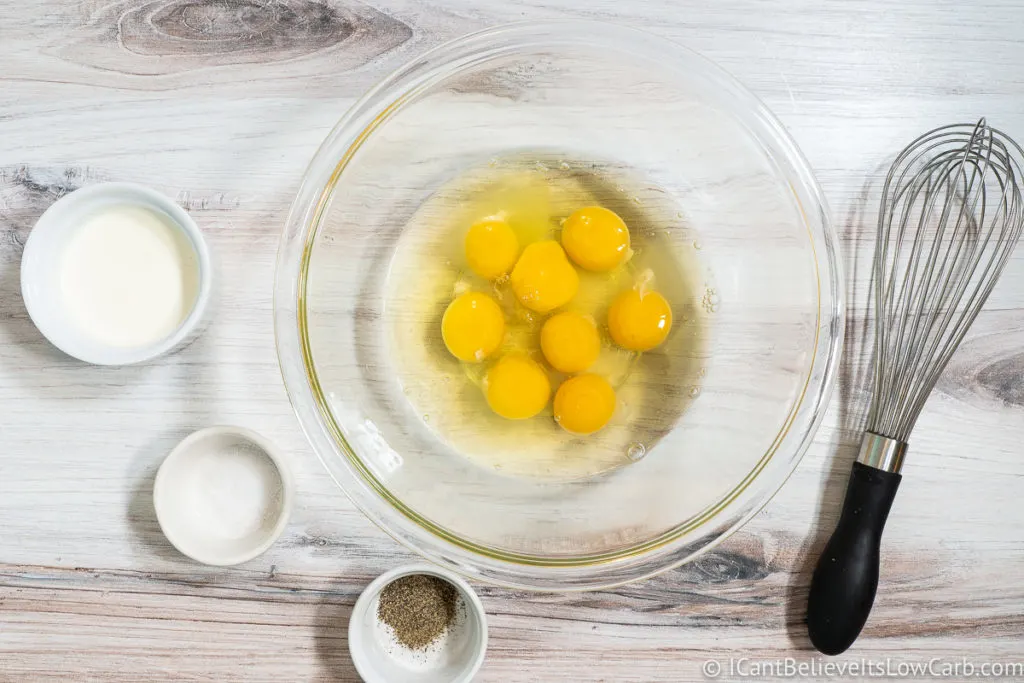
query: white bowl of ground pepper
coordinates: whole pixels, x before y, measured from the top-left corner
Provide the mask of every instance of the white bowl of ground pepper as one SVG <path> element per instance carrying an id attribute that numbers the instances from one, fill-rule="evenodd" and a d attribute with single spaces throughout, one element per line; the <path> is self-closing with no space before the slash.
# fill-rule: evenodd
<path id="1" fill-rule="evenodd" d="M 482 664 L 487 646 L 487 623 L 482 603 L 467 582 L 451 572 L 427 565 L 409 565 L 392 570 L 380 576 L 365 589 L 355 605 L 349 624 L 349 650 L 357 671 L 366 683 L 466 683 L 472 680 Z"/>

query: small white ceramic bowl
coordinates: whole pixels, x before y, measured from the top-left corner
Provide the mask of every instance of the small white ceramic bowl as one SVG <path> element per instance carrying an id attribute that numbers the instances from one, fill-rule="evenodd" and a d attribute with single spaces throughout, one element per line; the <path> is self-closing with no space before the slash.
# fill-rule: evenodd
<path id="1" fill-rule="evenodd" d="M 67 354 L 89 363 L 103 365 L 125 365 L 147 361 L 172 350 L 188 339 L 202 318 L 210 296 L 212 278 L 209 253 L 204 239 L 196 224 L 186 211 L 165 195 L 141 185 L 117 182 L 93 185 L 72 192 L 59 199 L 44 212 L 31 231 L 24 249 L 21 266 L 21 291 L 28 313 L 40 332 L 53 344 Z M 156 342 L 145 346 L 121 348 L 104 344 L 83 333 L 70 319 L 62 300 L 59 278 L 60 259 L 70 236 L 83 220 L 105 208 L 121 205 L 139 206 L 156 212 L 169 219 L 169 223 L 180 230 L 194 249 L 198 271 L 199 285 L 193 308 L 173 333 Z"/>
<path id="2" fill-rule="evenodd" d="M 235 565 L 253 559 L 268 549 L 281 534 L 287 523 L 293 502 L 293 483 L 279 451 L 265 439 L 251 430 L 238 427 L 218 426 L 194 432 L 173 449 L 160 466 L 154 484 L 153 501 L 158 521 L 165 536 L 182 553 L 201 563 L 219 566 Z"/>
<path id="3" fill-rule="evenodd" d="M 486 616 L 481 602 L 469 584 L 456 574 L 434 566 L 419 564 L 400 567 L 382 574 L 365 589 L 355 604 L 350 620 L 348 635 L 350 654 L 358 673 L 366 683 L 469 683 L 480 669 L 485 656 L 488 638 Z M 386 626 L 377 617 L 380 592 L 389 584 L 399 578 L 414 574 L 427 574 L 446 580 L 455 587 L 460 597 L 460 604 L 455 622 L 437 642 L 420 651 L 412 651 L 397 644 Z"/>

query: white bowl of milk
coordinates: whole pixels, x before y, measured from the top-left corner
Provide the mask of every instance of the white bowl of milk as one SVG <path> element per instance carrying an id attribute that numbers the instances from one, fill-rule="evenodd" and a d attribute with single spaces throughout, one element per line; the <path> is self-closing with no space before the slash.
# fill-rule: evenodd
<path id="1" fill-rule="evenodd" d="M 65 353 L 92 364 L 121 365 L 143 362 L 168 352 L 190 337 L 202 317 L 211 293 L 211 270 L 208 250 L 200 231 L 188 213 L 169 198 L 143 186 L 127 183 L 107 183 L 82 188 L 59 199 L 39 219 L 26 242 L 21 265 L 21 288 L 28 314 L 45 337 Z"/>

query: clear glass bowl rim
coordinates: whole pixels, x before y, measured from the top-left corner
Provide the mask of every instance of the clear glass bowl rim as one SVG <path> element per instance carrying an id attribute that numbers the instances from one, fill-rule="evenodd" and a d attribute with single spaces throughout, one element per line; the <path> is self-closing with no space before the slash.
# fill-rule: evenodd
<path id="1" fill-rule="evenodd" d="M 837 238 L 832 227 L 826 200 L 806 160 L 780 122 L 757 97 L 714 63 L 686 47 L 644 31 L 591 21 L 568 20 L 507 24 L 459 37 L 418 56 L 375 85 L 345 113 L 319 148 L 306 171 L 288 216 L 279 250 L 275 280 L 274 311 L 276 346 L 284 383 L 297 418 L 316 455 L 335 482 L 370 520 L 404 545 L 436 563 L 473 578 L 516 588 L 565 591 L 599 589 L 646 578 L 695 559 L 735 532 L 768 503 L 798 465 L 824 415 L 834 382 L 844 331 L 843 278 Z M 819 276 L 818 336 L 825 327 L 825 339 L 818 338 L 804 391 L 772 446 L 757 466 L 726 498 L 699 517 L 699 523 L 671 531 L 647 543 L 615 554 L 568 559 L 518 555 L 476 545 L 418 516 L 380 484 L 341 435 L 320 388 L 306 334 L 305 291 L 309 262 L 321 219 L 349 161 L 373 130 L 428 88 L 467 67 L 518 52 L 573 45 L 616 49 L 682 69 L 713 82 L 721 97 L 732 102 L 732 112 L 774 149 L 773 162 L 784 167 L 793 192 L 808 222 Z M 750 486 L 760 478 L 760 488 L 754 492 Z"/>

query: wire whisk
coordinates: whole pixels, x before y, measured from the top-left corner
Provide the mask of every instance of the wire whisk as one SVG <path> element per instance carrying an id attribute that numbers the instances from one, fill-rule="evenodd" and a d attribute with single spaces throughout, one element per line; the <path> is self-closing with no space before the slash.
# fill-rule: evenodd
<path id="1" fill-rule="evenodd" d="M 943 126 L 917 138 L 897 156 L 884 183 L 873 267 L 875 316 L 873 394 L 860 451 L 853 466 L 840 520 L 818 563 L 811 581 L 807 616 L 808 632 L 814 647 L 827 654 L 840 654 L 854 642 L 867 620 L 877 591 L 880 538 L 900 481 L 907 442 L 930 393 L 992 291 L 1024 229 L 1024 201 L 1022 197 L 1024 150 L 1009 137 L 981 119 L 977 124 Z"/>
<path id="2" fill-rule="evenodd" d="M 874 260 L 875 326 L 873 395 L 866 429 L 905 443 L 936 382 L 990 294 L 1024 228 L 1024 201 L 1021 194 L 1023 150 L 1011 139 L 982 119 L 975 125 L 953 125 L 939 128 L 917 139 L 897 157 L 885 181 L 879 215 L 879 231 Z"/>

